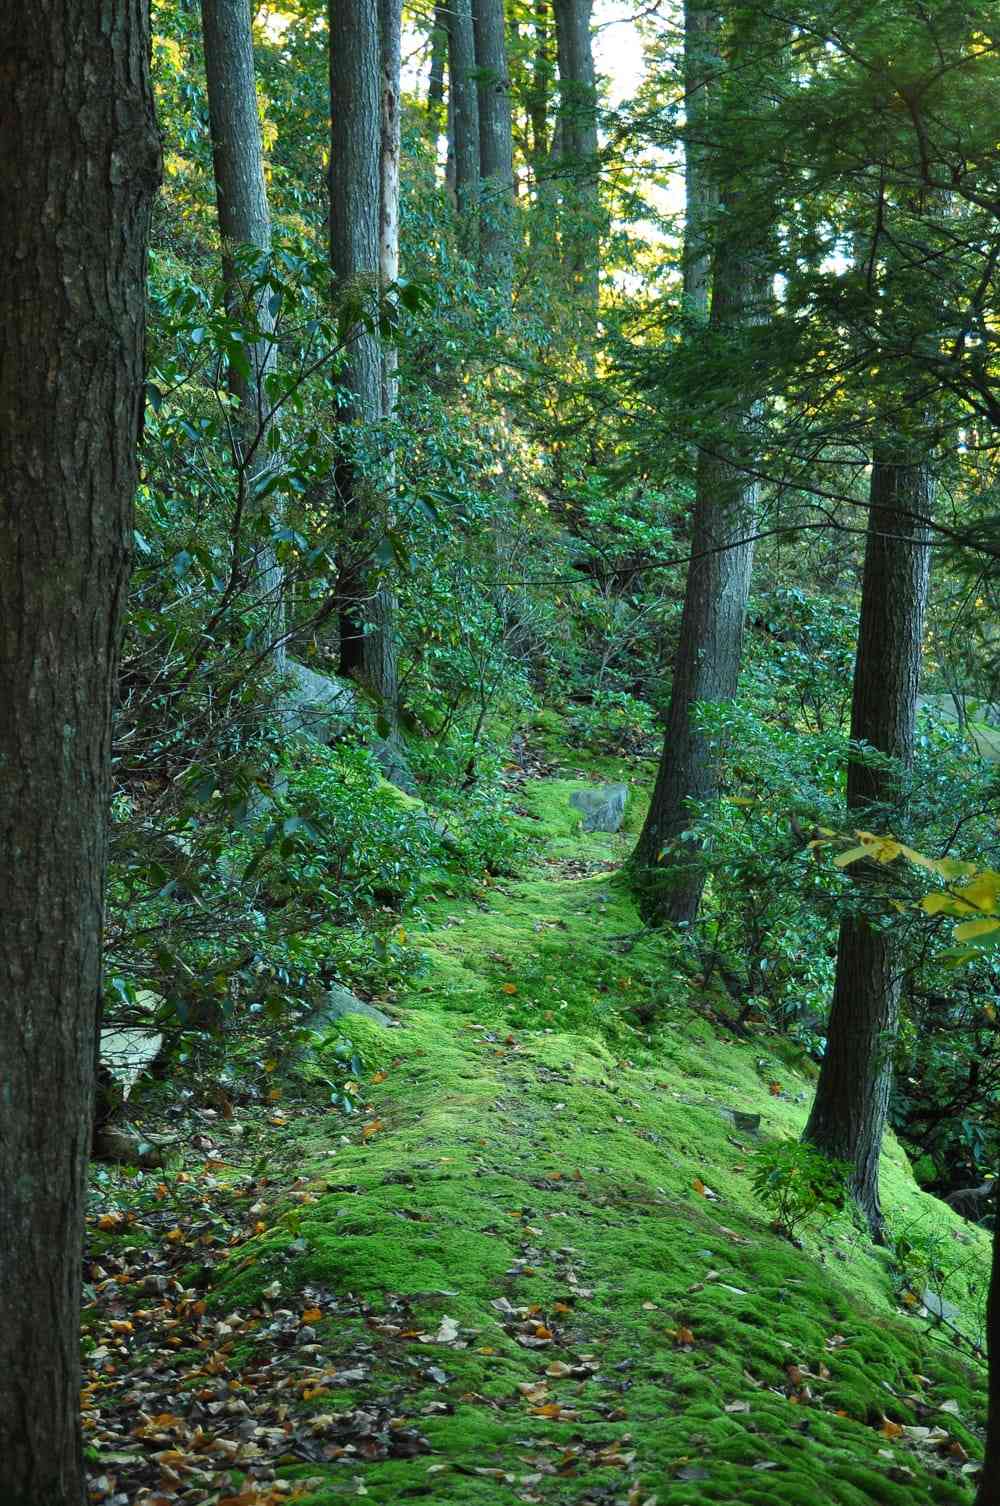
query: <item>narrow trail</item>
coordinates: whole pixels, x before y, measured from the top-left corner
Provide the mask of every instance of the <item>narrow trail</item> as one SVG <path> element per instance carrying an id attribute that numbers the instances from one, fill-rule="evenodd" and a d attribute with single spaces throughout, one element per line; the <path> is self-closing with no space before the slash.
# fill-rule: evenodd
<path id="1" fill-rule="evenodd" d="M 468 899 L 438 894 L 412 929 L 425 963 L 390 1032 L 369 1025 L 363 1046 L 379 1057 L 363 1123 L 288 1105 L 284 1127 L 270 1130 L 278 1171 L 253 1186 L 238 1238 L 202 1282 L 191 1350 L 200 1357 L 199 1382 L 180 1387 L 173 1370 L 141 1408 L 127 1402 L 129 1377 L 144 1355 L 142 1324 L 113 1390 L 125 1437 L 136 1414 L 173 1416 L 234 1441 L 226 1471 L 193 1482 L 176 1439 L 148 1432 L 146 1448 L 176 1453 L 165 1500 L 250 1505 L 293 1499 L 320 1506 L 364 1496 L 375 1503 L 576 1503 L 580 1506 L 812 1505 L 819 1497 L 838 1506 L 957 1506 L 972 1499 L 966 1461 L 978 1448 L 982 1379 L 902 1306 L 886 1260 L 844 1216 L 795 1247 L 771 1231 L 747 1184 L 752 1142 L 735 1129 L 733 1111 L 761 1115 L 761 1137 L 800 1131 L 811 1087 L 808 1068 L 777 1036 L 740 1044 L 680 975 L 669 944 L 640 932 L 629 898 L 609 870 L 631 838 L 581 839 L 561 779 L 539 779 L 523 791 L 528 817 L 548 838 L 535 866 Z M 896 1218 L 934 1217 L 968 1267 L 959 1299 L 971 1312 L 988 1242 L 917 1190 L 895 1144 L 885 1158 L 886 1201 Z M 635 1027 L 633 1000 L 656 1015 L 653 1036 Z M 128 1500 L 161 1505 L 153 1485 Z M 241 1438 L 261 1451 L 241 1456 Z"/>

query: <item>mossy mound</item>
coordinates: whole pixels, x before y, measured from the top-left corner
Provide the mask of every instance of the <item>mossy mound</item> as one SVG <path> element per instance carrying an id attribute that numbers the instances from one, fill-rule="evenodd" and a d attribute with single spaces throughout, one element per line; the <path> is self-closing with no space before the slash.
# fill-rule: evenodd
<path id="1" fill-rule="evenodd" d="M 319 1350 L 334 1373 L 364 1355 L 363 1377 L 328 1396 L 292 1404 L 306 1414 L 381 1405 L 424 1441 L 413 1455 L 366 1460 L 352 1449 L 322 1463 L 288 1461 L 287 1479 L 312 1481 L 305 1501 L 325 1506 L 365 1491 L 373 1502 L 552 1503 L 778 1506 L 919 1506 L 970 1501 L 971 1479 L 961 1471 L 983 1425 L 983 1375 L 946 1333 L 907 1313 L 890 1263 L 846 1212 L 793 1245 L 772 1231 L 748 1184 L 753 1143 L 736 1129 L 732 1111 L 760 1116 L 760 1138 L 798 1135 L 808 1108 L 815 1071 L 783 1043 L 765 1034 L 745 1043 L 720 1027 L 680 964 L 676 943 L 642 933 L 626 889 L 611 872 L 578 879 L 560 871 L 596 852 L 620 861 L 629 838 L 580 834 L 562 778 L 526 786 L 521 820 L 552 835 L 535 869 L 465 900 L 438 893 L 406 927 L 424 962 L 369 1093 L 366 1122 L 298 1121 L 296 1163 L 315 1201 L 272 1199 L 263 1233 L 236 1253 L 209 1300 L 222 1311 L 256 1302 L 276 1282 L 288 1309 L 303 1291 L 328 1293 L 331 1311 L 316 1325 Z M 988 1239 L 917 1188 L 902 1148 L 890 1138 L 883 1161 L 883 1197 L 893 1225 L 932 1228 L 956 1253 L 948 1293 L 970 1338 L 978 1333 L 988 1267 Z"/>

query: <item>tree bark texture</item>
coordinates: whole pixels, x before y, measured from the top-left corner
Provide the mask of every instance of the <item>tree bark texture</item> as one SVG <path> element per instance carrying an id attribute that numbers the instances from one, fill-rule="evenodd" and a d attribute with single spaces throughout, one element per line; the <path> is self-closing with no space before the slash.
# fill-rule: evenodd
<path id="1" fill-rule="evenodd" d="M 481 190 L 480 259 L 485 276 L 509 302 L 513 275 L 513 145 L 510 88 L 504 27 L 505 17 L 503 0 L 476 0 L 474 32 L 478 85 Z"/>
<path id="2" fill-rule="evenodd" d="M 449 15 L 449 90 L 454 141 L 455 187 L 462 239 L 467 249 L 474 248 L 477 233 L 476 220 L 480 191 L 480 147 L 478 91 L 475 77 L 476 63 L 472 0 L 451 0 Z"/>
<path id="3" fill-rule="evenodd" d="M 691 825 L 691 804 L 713 799 L 718 789 L 719 753 L 694 723 L 697 703 L 730 702 L 737 689 L 754 545 L 747 541 L 756 528 L 759 486 L 725 456 L 723 441 L 699 453 L 689 568 L 662 755 L 651 803 L 632 863 L 643 914 L 653 923 L 692 923 L 698 912 L 706 876 L 698 844 L 681 836 Z M 738 230 L 720 243 L 714 260 L 711 323 L 716 331 L 737 333 L 764 318 L 770 282 L 758 256 L 735 240 Z M 690 296 L 697 312 L 705 295 L 701 261 L 706 252 L 700 202 L 715 200 L 716 186 L 710 165 L 688 137 L 687 153 L 698 157 L 699 206 L 685 230 L 684 265 L 696 270 Z M 696 49 L 687 71 L 701 77 L 701 59 L 712 50 L 716 36 L 699 11 L 698 25 L 686 27 L 686 43 Z M 751 448 L 758 398 L 748 391 L 743 404 L 732 411 L 728 426 Z M 707 94 L 698 106 L 700 123 L 708 110 Z"/>
<path id="4" fill-rule="evenodd" d="M 0 11 L 0 252 L 5 270 L 0 299 L 0 842 L 5 880 L 0 966 L 0 1496 L 5 1506 L 82 1506 L 85 1496 L 79 1422 L 79 1322 L 84 1194 L 94 1099 L 110 768 L 110 720 L 122 608 L 131 560 L 132 504 L 142 407 L 146 253 L 151 202 L 160 176 L 160 154 L 149 75 L 149 18 L 146 0 L 35 0 Z"/>
<path id="5" fill-rule="evenodd" d="M 982 1473 L 974 1506 L 1000 1506 L 1000 1177 L 994 1194 L 995 1220 L 992 1250 L 992 1264 L 986 1322 L 988 1361 L 988 1409 L 987 1432 Z"/>
<path id="6" fill-rule="evenodd" d="M 368 686 L 391 714 L 397 700 L 392 616 L 373 579 L 372 556 L 384 529 L 379 430 L 383 414 L 383 367 L 379 336 L 360 319 L 350 332 L 346 364 L 340 380 L 348 399 L 337 411 L 341 448 L 334 476 L 345 519 L 345 536 L 339 581 L 340 669 Z M 379 0 L 329 0 L 331 114 L 330 203 L 330 259 L 336 294 L 349 297 L 375 297 L 380 282 L 382 213 L 382 37 Z"/>
<path id="7" fill-rule="evenodd" d="M 239 420 L 233 436 L 239 480 L 238 515 L 250 518 L 258 511 L 253 505 L 254 486 L 272 462 L 266 444 L 272 411 L 265 380 L 276 368 L 274 321 L 267 296 L 254 295 L 236 253 L 242 248 L 253 247 L 265 257 L 270 253 L 272 236 L 257 99 L 250 0 L 202 0 L 202 20 L 208 101 L 222 258 L 224 296 L 230 317 L 259 336 L 246 342 L 249 377 L 231 363 L 228 375 L 229 387 L 239 404 Z M 263 603 L 269 640 L 276 645 L 271 661 L 279 673 L 284 667 L 282 574 L 272 547 L 257 545 L 252 567 L 254 595 Z"/>
<path id="8" fill-rule="evenodd" d="M 685 229 L 683 255 L 683 287 L 689 310 L 703 317 L 707 316 L 711 268 L 711 224 L 719 192 L 711 165 L 708 132 L 715 79 L 720 65 L 718 50 L 720 19 L 719 11 L 688 0 L 684 16 L 685 154 Z"/>
<path id="9" fill-rule="evenodd" d="M 592 0 L 553 0 L 559 77 L 559 169 L 562 180 L 563 213 L 562 240 L 564 266 L 571 282 L 596 311 L 599 288 L 599 248 L 601 225 L 598 168 L 597 96 L 591 32 Z"/>
<path id="10" fill-rule="evenodd" d="M 441 124 L 448 45 L 447 5 L 440 0 L 436 0 L 430 39 L 430 64 L 427 101 L 427 130 L 432 139 L 437 139 Z"/>
<path id="11" fill-rule="evenodd" d="M 912 764 L 923 629 L 930 565 L 929 531 L 911 515 L 930 516 L 933 498 L 932 480 L 926 465 L 876 450 L 871 475 L 869 516 L 852 705 L 851 736 L 894 758 L 905 773 Z M 893 1048 L 897 1031 L 901 980 L 899 950 L 895 937 L 862 914 L 845 917 L 840 926 L 836 980 L 823 1062 L 804 1138 L 832 1157 L 853 1165 L 852 1189 L 875 1238 L 882 1237 L 883 1219 L 879 1199 L 879 1160 L 891 1089 Z M 847 804 L 853 823 L 867 828 L 872 806 L 894 806 L 896 820 L 904 810 L 905 790 L 898 774 L 852 760 L 848 769 Z M 860 864 L 855 875 L 863 887 L 866 872 Z"/>

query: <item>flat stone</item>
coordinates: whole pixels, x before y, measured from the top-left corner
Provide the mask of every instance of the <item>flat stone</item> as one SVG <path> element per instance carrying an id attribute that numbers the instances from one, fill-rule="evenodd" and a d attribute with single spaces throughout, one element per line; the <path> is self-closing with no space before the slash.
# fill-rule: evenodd
<path id="1" fill-rule="evenodd" d="M 583 814 L 582 827 L 584 831 L 617 833 L 622 825 L 628 791 L 623 783 L 573 791 L 569 798 L 570 804 Z"/>
<path id="2" fill-rule="evenodd" d="M 960 1309 L 945 1299 L 931 1288 L 925 1288 L 920 1296 L 922 1304 L 932 1316 L 942 1319 L 948 1322 L 954 1322 L 960 1315 Z"/>
<path id="3" fill-rule="evenodd" d="M 354 995 L 350 990 L 336 985 L 325 991 L 321 999 L 304 1023 L 310 1030 L 321 1030 L 347 1015 L 362 1016 L 382 1026 L 391 1027 L 396 1023 L 381 1010 Z"/>

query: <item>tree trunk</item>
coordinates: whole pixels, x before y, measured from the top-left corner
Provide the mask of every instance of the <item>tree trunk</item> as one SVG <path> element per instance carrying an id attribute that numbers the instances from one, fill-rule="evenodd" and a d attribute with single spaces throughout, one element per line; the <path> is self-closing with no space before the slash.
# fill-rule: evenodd
<path id="1" fill-rule="evenodd" d="M 505 40 L 503 0 L 476 0 L 474 32 L 478 85 L 481 184 L 480 257 L 484 274 L 509 305 L 513 273 L 513 147 L 510 91 Z"/>
<path id="2" fill-rule="evenodd" d="M 5 8 L 0 19 L 0 203 L 0 253 L 6 273 L 0 294 L 0 848 L 5 856 L 5 899 L 0 941 L 0 1314 L 0 1498 L 6 1506 L 81 1506 L 86 1499 L 79 1420 L 79 1321 L 84 1194 L 94 1098 L 110 768 L 110 720 L 122 608 L 131 560 L 133 495 L 142 407 L 146 253 L 151 200 L 159 180 L 159 147 L 148 68 L 149 20 L 146 0 L 37 0 Z"/>
<path id="3" fill-rule="evenodd" d="M 759 487 L 720 454 L 721 444 L 698 456 L 691 550 L 663 751 L 653 797 L 632 863 L 642 911 L 652 923 L 691 923 L 697 914 L 706 878 L 698 844 L 680 839 L 691 823 L 690 803 L 713 799 L 718 787 L 719 756 L 693 722 L 698 702 L 729 702 L 734 697 L 739 674 L 746 607 L 752 572 L 753 544 L 742 541 L 755 531 Z M 687 99 L 686 174 L 699 187 L 689 194 L 684 253 L 687 292 L 693 313 L 704 315 L 707 296 L 707 215 L 717 196 L 716 175 L 702 140 L 714 92 L 706 81 L 718 36 L 719 16 L 700 7 L 690 7 L 685 24 Z M 769 282 L 758 261 L 731 240 L 724 240 L 714 260 L 711 323 L 716 330 L 737 332 L 763 318 Z M 755 421 L 754 396 L 748 393 L 743 406 L 732 413 L 731 428 L 750 440 Z"/>
<path id="4" fill-rule="evenodd" d="M 431 51 L 427 101 L 427 127 L 429 136 L 436 141 L 440 131 L 444 93 L 444 85 L 448 45 L 448 7 L 442 0 L 436 0 L 430 42 Z"/>
<path id="5" fill-rule="evenodd" d="M 933 486 L 927 466 L 878 450 L 873 459 L 859 635 L 855 661 L 851 737 L 891 756 L 906 772 L 912 764 L 924 615 L 928 588 L 930 553 L 928 528 L 914 523 L 912 515 L 930 516 Z M 882 1237 L 883 1220 L 879 1200 L 879 1159 L 891 1088 L 893 1048 L 898 1024 L 900 972 L 898 943 L 891 931 L 880 930 L 869 916 L 845 916 L 840 929 L 836 978 L 824 1058 L 804 1138 L 830 1156 L 853 1165 L 852 1189 L 876 1240 Z M 906 796 L 898 774 L 852 760 L 848 769 L 847 804 L 853 820 L 861 828 L 885 818 L 869 815 L 872 805 L 895 805 L 897 822 Z M 866 873 L 861 867 L 856 876 L 863 885 Z"/>
<path id="6" fill-rule="evenodd" d="M 339 580 L 340 670 L 370 688 L 391 716 L 397 700 L 392 613 L 372 578 L 372 557 L 384 530 L 379 498 L 384 469 L 373 454 L 383 413 L 383 369 L 379 339 L 368 324 L 359 319 L 350 332 L 347 359 L 341 382 L 350 396 L 337 412 L 340 434 L 335 479 L 345 521 L 345 536 Z M 330 258 L 336 292 L 342 296 L 374 297 L 379 282 L 382 217 L 382 97 L 381 26 L 378 0 L 329 0 L 331 110 L 330 209 Z"/>
<path id="7" fill-rule="evenodd" d="M 474 247 L 476 239 L 476 218 L 480 193 L 480 147 L 478 94 L 475 76 L 476 64 L 473 20 L 471 0 L 452 0 L 449 16 L 449 74 L 451 114 L 454 137 L 455 186 L 462 241 L 466 248 Z"/>
<path id="8" fill-rule="evenodd" d="M 982 1474 L 974 1506 L 1000 1506 L 1000 1178 L 998 1178 L 994 1195 L 995 1219 L 992 1250 L 992 1269 L 987 1307 L 986 1328 L 989 1367 L 988 1388 L 988 1411 L 987 1432 Z"/>
<path id="9" fill-rule="evenodd" d="M 717 9 L 704 7 L 695 0 L 687 0 L 684 19 L 685 149 L 685 230 L 683 256 L 684 292 L 689 311 L 703 317 L 707 314 L 711 265 L 711 224 L 718 197 L 718 188 L 712 168 L 708 143 L 708 122 L 714 82 L 719 69 L 718 40 L 720 17 Z"/>
<path id="10" fill-rule="evenodd" d="M 253 247 L 266 258 L 271 248 L 271 228 L 257 99 L 250 6 L 247 0 L 201 0 L 207 88 L 222 257 L 224 295 L 229 315 L 260 336 L 246 345 L 249 375 L 229 364 L 229 386 L 239 404 L 239 420 L 233 437 L 239 480 L 238 515 L 252 517 L 258 512 L 253 503 L 255 485 L 271 464 L 267 443 L 271 405 L 265 381 L 275 368 L 274 320 L 267 296 L 254 296 L 237 255 L 240 248 Z M 254 588 L 265 607 L 268 640 L 276 645 L 271 663 L 280 671 L 284 668 L 282 573 L 271 546 L 257 546 L 253 568 Z"/>
<path id="11" fill-rule="evenodd" d="M 564 265 L 570 281 L 596 312 L 599 289 L 600 208 L 598 186 L 597 92 L 592 47 L 591 22 L 592 0 L 553 0 L 560 86 L 559 125 L 559 168 L 563 181 L 563 210 L 562 243 Z"/>

